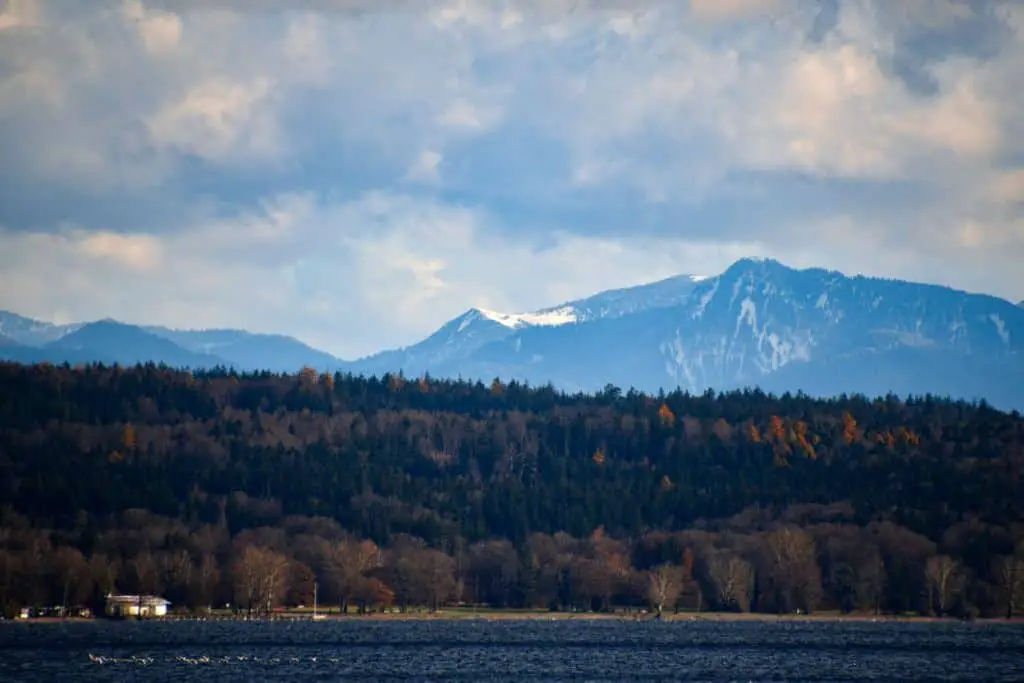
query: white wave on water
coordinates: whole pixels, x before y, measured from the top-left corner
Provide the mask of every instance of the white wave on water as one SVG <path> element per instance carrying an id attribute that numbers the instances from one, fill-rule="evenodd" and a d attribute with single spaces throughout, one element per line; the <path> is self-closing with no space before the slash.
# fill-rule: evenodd
<path id="1" fill-rule="evenodd" d="M 267 657 L 240 655 L 232 656 L 220 656 L 212 657 L 205 655 L 190 656 L 186 655 L 178 655 L 161 661 L 160 663 L 168 663 L 190 665 L 227 665 L 244 663 L 248 664 L 279 665 L 292 665 L 306 663 L 314 664 L 323 663 L 340 663 L 344 659 L 339 657 L 322 657 L 318 656 L 302 657 Z M 128 657 L 120 657 L 96 655 L 89 653 L 88 658 L 91 663 L 99 665 L 120 665 L 147 666 L 153 664 L 156 660 L 152 657 L 135 655 Z"/>

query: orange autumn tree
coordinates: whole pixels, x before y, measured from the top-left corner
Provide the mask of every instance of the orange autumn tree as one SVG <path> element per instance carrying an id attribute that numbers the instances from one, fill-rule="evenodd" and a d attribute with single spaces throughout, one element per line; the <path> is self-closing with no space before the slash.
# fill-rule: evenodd
<path id="1" fill-rule="evenodd" d="M 883 430 L 875 434 L 875 441 L 877 444 L 885 446 L 890 449 L 895 447 L 896 440 L 891 431 L 887 430 Z"/>
<path id="2" fill-rule="evenodd" d="M 842 419 L 843 421 L 843 425 L 841 437 L 843 444 L 849 446 L 858 438 L 858 426 L 856 421 L 849 411 L 844 411 Z"/>
<path id="3" fill-rule="evenodd" d="M 133 426 L 131 423 L 127 423 L 124 427 L 122 433 L 122 438 L 121 440 L 123 448 L 127 451 L 131 451 L 135 449 L 137 445 L 137 437 Z"/>
<path id="4" fill-rule="evenodd" d="M 731 442 L 733 431 L 731 425 L 723 418 L 718 418 L 712 425 L 711 430 L 712 434 L 718 438 L 721 442 Z"/>
<path id="5" fill-rule="evenodd" d="M 896 429 L 894 436 L 897 442 L 906 446 L 916 446 L 920 445 L 920 438 L 918 434 L 911 429 L 901 426 Z"/>
<path id="6" fill-rule="evenodd" d="M 657 413 L 660 424 L 664 427 L 670 429 L 675 426 L 676 416 L 666 404 L 662 403 Z"/>
<path id="7" fill-rule="evenodd" d="M 768 440 L 772 443 L 785 446 L 788 451 L 786 433 L 786 425 L 782 418 L 773 414 L 769 419 L 768 434 Z"/>
<path id="8" fill-rule="evenodd" d="M 399 374 L 393 374 L 389 376 L 388 383 L 389 390 L 393 392 L 401 391 L 405 385 L 405 379 Z"/>
<path id="9" fill-rule="evenodd" d="M 784 421 L 779 416 L 773 415 L 769 419 L 768 436 L 768 441 L 773 445 L 773 463 L 776 468 L 788 467 L 789 463 L 786 457 L 791 451 L 787 438 L 787 431 Z"/>
<path id="10" fill-rule="evenodd" d="M 808 439 L 809 432 L 807 423 L 802 420 L 797 420 L 793 426 L 794 440 L 808 458 L 812 460 L 817 460 L 817 454 L 813 446 Z"/>
<path id="11" fill-rule="evenodd" d="M 762 443 L 763 439 L 761 433 L 756 424 L 751 420 L 747 425 L 746 431 L 748 440 L 752 443 Z"/>

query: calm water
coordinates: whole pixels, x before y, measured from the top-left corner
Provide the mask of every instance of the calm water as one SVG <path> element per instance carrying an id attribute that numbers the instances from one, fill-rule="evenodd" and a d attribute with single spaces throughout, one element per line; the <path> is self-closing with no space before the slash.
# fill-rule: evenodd
<path id="1" fill-rule="evenodd" d="M 724 681 L 1024 681 L 1024 626 L 1002 624 L 738 623 L 693 622 L 647 623 L 593 621 L 521 622 L 206 622 L 34 624 L 0 624 L 0 681 L 200 681 L 371 680 L 434 681 L 636 681 L 659 680 Z"/>

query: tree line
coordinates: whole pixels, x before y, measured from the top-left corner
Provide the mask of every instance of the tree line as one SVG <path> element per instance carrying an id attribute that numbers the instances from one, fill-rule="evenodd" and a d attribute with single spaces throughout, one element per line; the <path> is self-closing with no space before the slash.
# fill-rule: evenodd
<path id="1" fill-rule="evenodd" d="M 846 522 L 851 512 L 843 506 L 795 506 L 774 520 L 754 509 L 707 527 L 675 532 L 649 532 L 631 540 L 611 538 L 600 528 L 586 538 L 533 533 L 518 547 L 505 538 L 468 543 L 456 538 L 451 547 L 431 547 L 421 538 L 397 534 L 386 548 L 348 534 L 334 519 L 289 516 L 276 526 L 247 529 L 232 537 L 222 524 L 196 528 L 140 510 L 124 511 L 117 527 L 98 535 L 88 556 L 73 545 L 54 545 L 71 537 L 51 530 L 35 529 L 23 518 L 7 514 L 0 551 L 0 602 L 9 616 L 22 606 L 88 606 L 102 611 L 105 594 L 116 592 L 163 595 L 178 609 L 201 613 L 215 607 L 265 615 L 280 606 L 312 605 L 314 584 L 318 585 L 320 602 L 357 615 L 387 608 L 436 610 L 459 602 L 492 607 L 604 612 L 618 609 L 752 611 L 782 613 L 827 611 L 974 617 L 1010 617 L 1024 609 L 1024 543 L 993 560 L 989 571 L 980 574 L 961 557 L 969 535 L 985 529 L 962 527 L 943 546 L 888 521 L 861 527 Z"/>
<path id="2" fill-rule="evenodd" d="M 302 372 L 295 375 L 184 372 L 151 365 L 132 368 L 1 365 L 0 371 L 0 603 L 7 610 L 26 605 L 96 603 L 112 590 L 163 594 L 178 607 L 200 609 L 227 604 L 249 611 L 311 602 L 314 581 L 326 601 L 357 611 L 388 606 L 437 608 L 460 601 L 502 607 L 595 610 L 642 607 L 784 612 L 822 610 L 1005 616 L 1021 609 L 1024 554 L 1020 474 L 1024 460 L 1024 420 L 981 403 L 954 402 L 935 397 L 840 397 L 825 401 L 801 395 L 769 396 L 759 391 L 649 394 L 609 387 L 593 396 L 511 382 L 462 382 L 388 375 L 370 378 Z"/>

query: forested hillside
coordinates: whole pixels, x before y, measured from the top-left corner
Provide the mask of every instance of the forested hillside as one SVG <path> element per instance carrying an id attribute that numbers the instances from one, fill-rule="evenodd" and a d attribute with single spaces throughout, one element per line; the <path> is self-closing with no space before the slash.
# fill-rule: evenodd
<path id="1" fill-rule="evenodd" d="M 308 602 L 314 578 L 321 583 L 321 600 L 370 607 L 389 604 L 436 606 L 462 600 L 501 606 L 600 609 L 618 605 L 773 611 L 834 609 L 1000 616 L 1021 605 L 1024 579 L 1024 420 L 986 406 L 933 399 L 769 397 L 761 392 L 648 395 L 609 388 L 596 395 L 563 395 L 550 388 L 383 377 L 367 379 L 340 375 L 192 374 L 151 366 L 130 369 L 0 365 L 0 601 L 7 610 L 19 605 L 89 603 L 110 590 L 160 592 L 181 608 L 232 602 L 247 609 Z"/>

